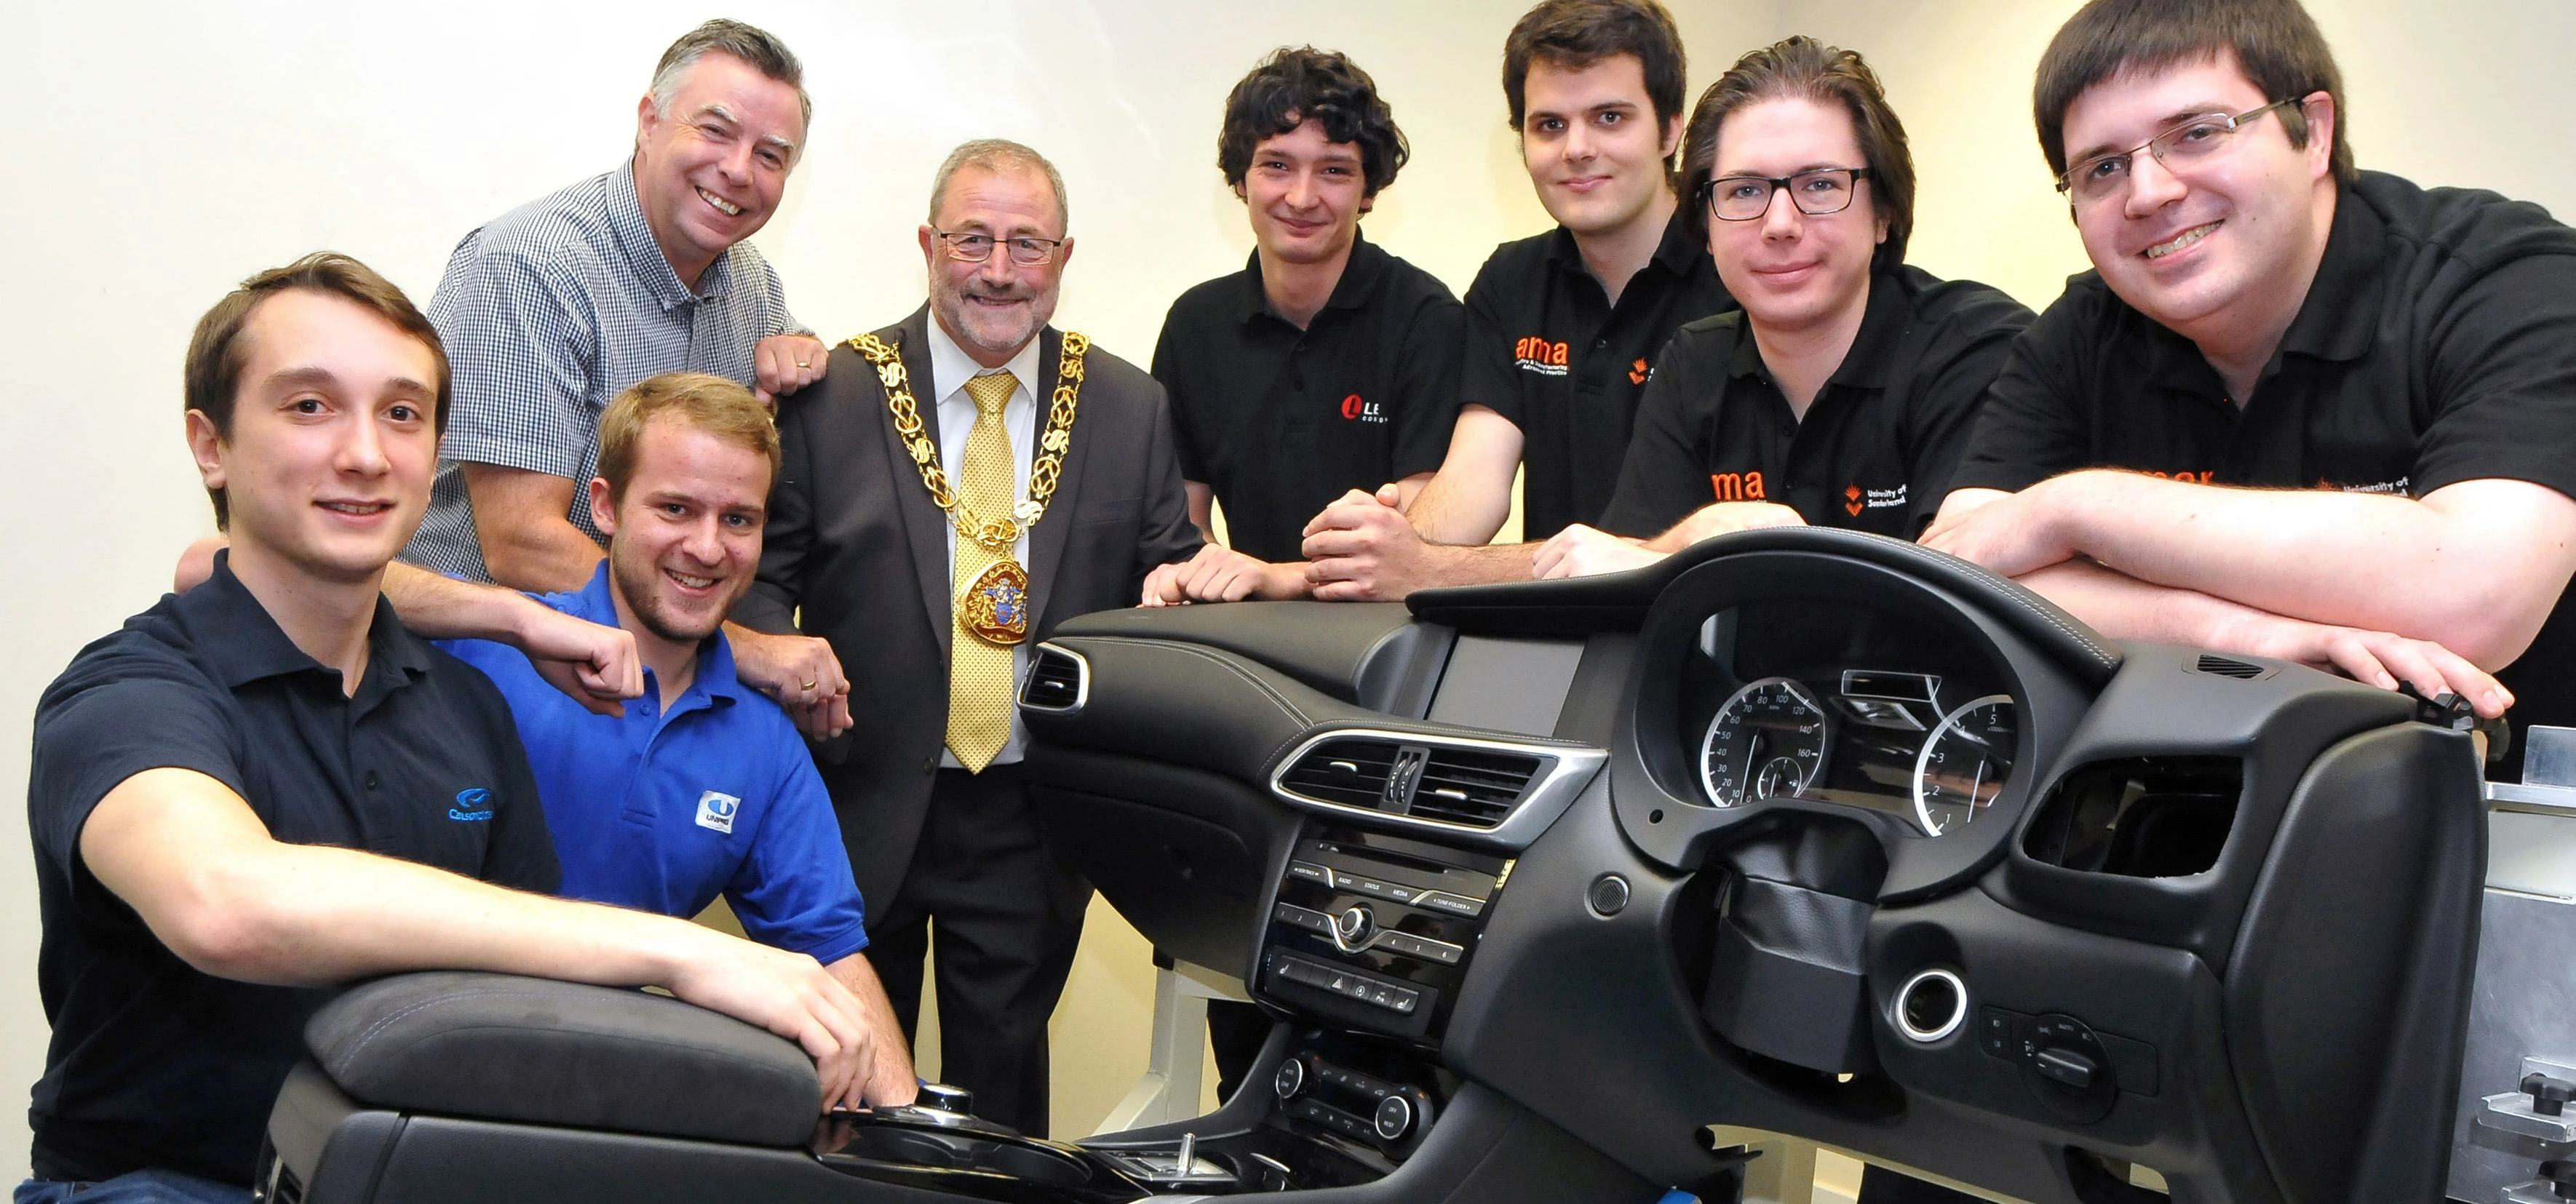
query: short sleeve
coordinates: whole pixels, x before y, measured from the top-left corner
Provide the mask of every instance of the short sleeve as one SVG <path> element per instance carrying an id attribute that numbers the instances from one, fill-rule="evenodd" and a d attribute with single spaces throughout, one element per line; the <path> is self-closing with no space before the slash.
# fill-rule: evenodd
<path id="1" fill-rule="evenodd" d="M 481 710 L 502 786 L 496 793 L 506 804 L 496 809 L 480 878 L 485 882 L 512 889 L 543 894 L 559 894 L 562 881 L 560 861 L 545 814 L 540 790 L 505 698 L 487 682 L 478 682 L 489 701 Z"/>
<path id="2" fill-rule="evenodd" d="M 2551 254 L 2522 257 L 2483 275 L 2438 316 L 2430 373 L 2434 400 L 2432 420 L 2419 439 L 2410 485 L 2418 496 L 2468 479 L 2497 478 L 2524 480 L 2576 497 L 2576 256 Z"/>
<path id="3" fill-rule="evenodd" d="M 1711 413 L 1721 402 L 1722 381 L 1709 381 L 1701 370 L 1702 355 L 1683 345 L 1694 337 L 1687 331 L 1675 335 L 1655 357 L 1659 368 L 1644 389 L 1611 500 L 1602 513 L 1600 528 L 1615 534 L 1645 539 L 1660 534 L 1699 508 L 1715 501 L 1697 425 L 1689 415 Z"/>
<path id="4" fill-rule="evenodd" d="M 441 459 L 494 465 L 573 479 L 580 475 L 582 453 L 593 437 L 596 417 L 588 400 L 598 352 L 587 299 L 560 270 L 516 251 L 485 251 L 471 238 L 453 256 L 429 309 L 451 362 L 453 403 L 441 444 Z"/>
<path id="5" fill-rule="evenodd" d="M 2015 338 L 2032 323 L 2031 312 L 2004 294 L 1980 291 L 1943 323 L 1913 371 L 1906 453 L 1910 503 L 1908 536 L 1918 536 L 1931 524 L 1950 490 L 1980 412 L 2012 349 Z"/>
<path id="6" fill-rule="evenodd" d="M 2000 370 L 1977 413 L 1948 489 L 1978 488 L 2018 491 L 2058 474 L 2086 467 L 2093 457 L 2086 423 L 2081 415 L 2083 385 L 2072 367 L 2084 355 L 2088 324 L 2076 312 L 2077 298 L 2071 293 L 2054 304 L 2008 346 Z"/>
<path id="7" fill-rule="evenodd" d="M 78 848 L 83 826 L 100 801 L 126 780 L 152 769 L 177 768 L 204 774 L 239 795 L 248 796 L 237 731 L 214 684 L 183 663 L 92 648 L 47 693 L 37 712 L 29 780 L 29 826 L 36 852 L 75 883 L 75 904 L 87 910 L 106 904 L 109 898 L 79 859 Z"/>
<path id="8" fill-rule="evenodd" d="M 1497 263 L 1490 257 L 1469 289 L 1464 301 L 1464 330 L 1459 375 L 1459 403 L 1484 405 L 1526 431 L 1528 420 L 1521 401 L 1510 344 L 1497 298 L 1502 286 L 1496 281 Z"/>
<path id="9" fill-rule="evenodd" d="M 1461 350 L 1465 332 L 1465 308 L 1433 280 L 1433 294 L 1424 298 L 1413 314 L 1400 349 L 1395 378 L 1396 428 L 1391 470 L 1395 480 L 1438 470 L 1446 457 L 1460 401 Z"/>
<path id="10" fill-rule="evenodd" d="M 781 714 L 770 739 L 771 759 L 783 768 L 752 847 L 724 894 L 747 935 L 760 943 L 809 955 L 827 965 L 867 947 L 864 907 L 831 803 L 807 750 Z M 745 699 L 739 706 L 770 705 Z"/>

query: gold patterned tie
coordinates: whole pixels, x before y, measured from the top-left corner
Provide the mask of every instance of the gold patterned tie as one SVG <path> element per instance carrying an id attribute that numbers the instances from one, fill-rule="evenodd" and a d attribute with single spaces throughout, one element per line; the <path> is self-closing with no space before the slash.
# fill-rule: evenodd
<path id="1" fill-rule="evenodd" d="M 1009 557 L 1011 549 L 994 550 L 961 533 L 955 542 L 952 578 L 951 688 L 947 730 L 947 747 L 968 772 L 980 772 L 1005 745 L 1010 733 L 1013 648 L 990 643 L 970 632 L 955 616 L 955 601 L 992 563 Z M 964 385 L 978 411 L 966 444 L 958 494 L 960 506 L 980 519 L 1009 514 L 1016 503 L 1014 458 L 1003 416 L 1004 408 L 1017 383 L 1011 372 L 1004 371 L 973 377 Z"/>

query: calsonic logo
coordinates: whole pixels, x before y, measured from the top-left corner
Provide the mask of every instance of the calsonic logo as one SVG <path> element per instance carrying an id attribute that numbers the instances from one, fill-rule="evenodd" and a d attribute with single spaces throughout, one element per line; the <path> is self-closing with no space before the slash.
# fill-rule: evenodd
<path id="1" fill-rule="evenodd" d="M 738 797 L 711 790 L 703 792 L 699 801 L 695 822 L 699 826 L 730 835 L 741 802 Z"/>
<path id="2" fill-rule="evenodd" d="M 1901 483 L 1892 489 L 1865 489 L 1855 484 L 1848 486 L 1844 492 L 1844 507 L 1849 515 L 1858 516 L 1866 509 L 1874 509 L 1906 506 L 1908 499 L 1908 486 Z"/>
<path id="3" fill-rule="evenodd" d="M 1517 339 L 1514 349 L 1515 363 L 1521 370 L 1552 376 L 1563 376 L 1567 374 L 1569 348 L 1565 342 L 1553 342 L 1534 336 Z"/>
<path id="4" fill-rule="evenodd" d="M 1341 416 L 1347 420 L 1371 424 L 1384 424 L 1388 421 L 1378 403 L 1365 401 L 1361 395 L 1354 393 L 1343 399 L 1340 408 Z"/>
<path id="5" fill-rule="evenodd" d="M 491 820 L 493 813 L 490 805 L 491 793 L 488 789 L 479 787 L 462 790 L 455 797 L 456 805 L 448 811 L 448 818 L 460 822 L 477 822 Z"/>
<path id="6" fill-rule="evenodd" d="M 1720 502 L 1761 501 L 1767 498 L 1763 475 L 1759 470 L 1741 473 L 1727 472 L 1712 473 L 1711 478 L 1715 499 Z"/>

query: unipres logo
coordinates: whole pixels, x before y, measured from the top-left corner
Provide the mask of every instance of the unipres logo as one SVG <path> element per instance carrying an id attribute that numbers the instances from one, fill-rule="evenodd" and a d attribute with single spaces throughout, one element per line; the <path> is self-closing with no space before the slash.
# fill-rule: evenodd
<path id="1" fill-rule="evenodd" d="M 485 788 L 476 787 L 460 791 L 455 798 L 456 805 L 448 811 L 448 818 L 454 821 L 465 822 L 489 821 L 493 815 L 491 807 L 491 792 Z"/>

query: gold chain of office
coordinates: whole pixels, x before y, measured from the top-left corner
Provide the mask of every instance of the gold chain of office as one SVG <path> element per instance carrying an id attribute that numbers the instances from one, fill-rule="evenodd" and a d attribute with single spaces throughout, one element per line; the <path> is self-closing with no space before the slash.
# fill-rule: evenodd
<path id="1" fill-rule="evenodd" d="M 1029 476 L 1028 496 L 1008 514 L 989 518 L 979 517 L 958 500 L 940 463 L 937 449 L 928 437 L 898 349 L 870 332 L 853 337 L 849 344 L 875 368 L 886 393 L 897 434 L 920 473 L 935 505 L 950 515 L 959 536 L 971 539 L 998 555 L 1008 558 L 1021 532 L 1039 522 L 1056 488 L 1076 411 L 1088 338 L 1068 331 L 1062 337 L 1058 382 L 1052 394 L 1046 423 Z"/>

